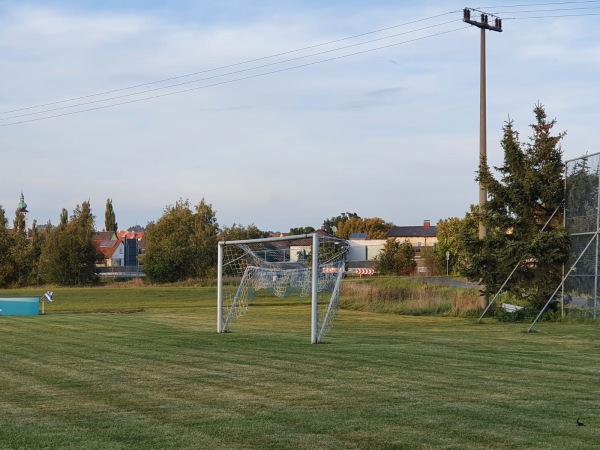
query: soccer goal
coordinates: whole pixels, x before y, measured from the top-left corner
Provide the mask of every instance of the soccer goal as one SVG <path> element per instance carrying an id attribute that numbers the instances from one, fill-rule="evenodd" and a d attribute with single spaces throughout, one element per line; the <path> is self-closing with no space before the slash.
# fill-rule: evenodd
<path id="1" fill-rule="evenodd" d="M 338 312 L 340 283 L 344 274 L 346 256 L 348 248 L 346 241 L 325 234 L 313 233 L 312 234 L 270 238 L 218 242 L 218 319 L 217 332 L 223 333 L 228 331 L 234 321 L 242 317 L 252 304 L 258 292 L 262 291 L 280 299 L 295 296 L 311 298 L 311 343 L 319 343 L 332 326 Z"/>

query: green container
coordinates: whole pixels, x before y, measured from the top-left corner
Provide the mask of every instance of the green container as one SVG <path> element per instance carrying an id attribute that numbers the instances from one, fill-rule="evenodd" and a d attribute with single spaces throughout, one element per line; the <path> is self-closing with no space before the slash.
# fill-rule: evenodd
<path id="1" fill-rule="evenodd" d="M 0 297 L 0 316 L 25 315 L 39 315 L 39 297 Z"/>

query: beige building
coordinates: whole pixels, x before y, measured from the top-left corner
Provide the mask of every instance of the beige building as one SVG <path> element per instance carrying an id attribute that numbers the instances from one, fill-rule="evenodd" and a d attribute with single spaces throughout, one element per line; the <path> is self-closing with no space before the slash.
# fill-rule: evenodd
<path id="1" fill-rule="evenodd" d="M 437 242 L 437 227 L 431 225 L 429 220 L 425 220 L 422 226 L 395 226 L 391 228 L 384 239 L 369 240 L 366 233 L 354 233 L 347 242 L 349 243 L 348 269 L 351 271 L 361 268 L 372 268 L 374 260 L 384 248 L 387 239 L 392 238 L 401 243 L 408 241 L 414 248 L 418 272 L 422 274 L 428 273 L 425 260 L 422 255 L 426 248 L 432 249 Z"/>
<path id="2" fill-rule="evenodd" d="M 426 248 L 432 249 L 437 243 L 437 227 L 431 225 L 429 220 L 425 220 L 422 226 L 395 226 L 390 229 L 386 235 L 386 238 L 393 238 L 402 243 L 407 241 L 413 246 L 415 253 L 415 259 L 417 263 L 417 271 L 421 274 L 427 274 L 429 270 L 423 257 Z"/>
<path id="3" fill-rule="evenodd" d="M 423 247 L 433 247 L 437 242 L 437 227 L 431 225 L 429 220 L 425 220 L 422 226 L 393 226 L 386 235 L 386 238 L 393 238 L 399 241 L 403 242 L 407 241 L 413 245 L 417 249 Z"/>

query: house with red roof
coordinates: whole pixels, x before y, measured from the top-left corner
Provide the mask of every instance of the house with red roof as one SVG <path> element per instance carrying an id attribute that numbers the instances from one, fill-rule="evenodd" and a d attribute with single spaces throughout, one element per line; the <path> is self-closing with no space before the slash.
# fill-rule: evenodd
<path id="1" fill-rule="evenodd" d="M 143 252 L 145 248 L 144 232 L 134 231 L 119 231 L 118 233 L 102 231 L 98 231 L 94 233 L 93 242 L 102 257 L 97 265 L 100 267 L 121 267 L 128 266 L 137 268 L 139 265 L 139 257 Z"/>

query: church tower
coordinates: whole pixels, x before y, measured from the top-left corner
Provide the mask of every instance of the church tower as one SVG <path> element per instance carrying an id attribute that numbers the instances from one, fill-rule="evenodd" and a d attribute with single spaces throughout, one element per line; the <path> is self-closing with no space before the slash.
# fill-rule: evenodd
<path id="1" fill-rule="evenodd" d="M 21 214 L 22 215 L 25 222 L 25 230 L 29 229 L 28 228 L 28 214 L 27 205 L 24 200 L 24 196 L 23 192 L 21 192 L 20 199 L 17 209 L 17 213 Z"/>

